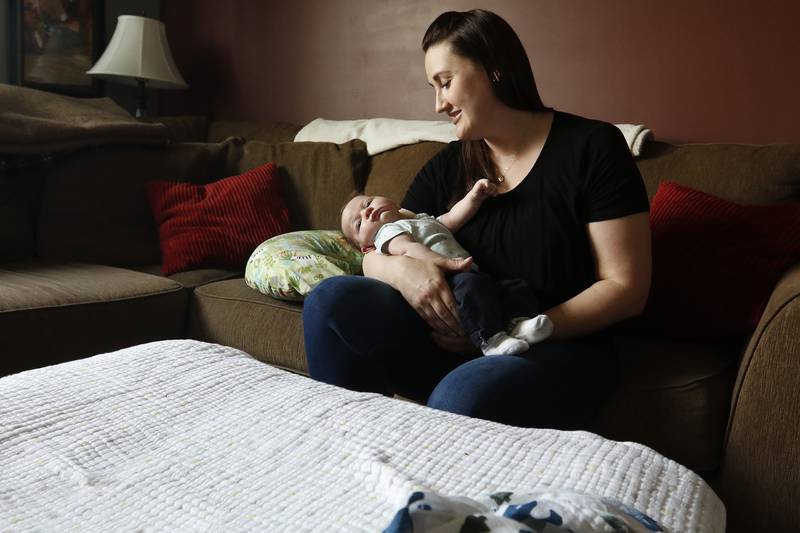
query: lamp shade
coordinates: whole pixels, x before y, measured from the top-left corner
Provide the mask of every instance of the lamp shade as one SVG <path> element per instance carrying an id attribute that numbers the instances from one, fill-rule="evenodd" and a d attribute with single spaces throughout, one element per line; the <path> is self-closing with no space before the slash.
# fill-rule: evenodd
<path id="1" fill-rule="evenodd" d="M 103 79 L 128 85 L 137 85 L 138 80 L 144 80 L 149 88 L 172 89 L 184 89 L 188 86 L 175 65 L 168 43 L 163 22 L 154 19 L 138 16 L 120 15 L 113 35 L 106 49 L 100 58 L 87 74 Z"/>

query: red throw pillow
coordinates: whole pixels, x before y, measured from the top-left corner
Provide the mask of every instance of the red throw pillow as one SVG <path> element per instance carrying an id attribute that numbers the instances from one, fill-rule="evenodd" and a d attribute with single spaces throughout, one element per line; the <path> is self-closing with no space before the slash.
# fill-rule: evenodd
<path id="1" fill-rule="evenodd" d="M 649 329 L 676 338 L 707 338 L 746 334 L 754 330 L 776 283 L 785 270 L 800 259 L 800 204 L 754 205 L 739 205 L 699 191 L 670 182 L 662 182 L 651 204 L 650 221 L 653 240 L 653 279 L 647 308 L 638 321 Z"/>
<path id="2" fill-rule="evenodd" d="M 243 268 L 251 252 L 264 240 L 289 230 L 289 215 L 281 194 L 279 175 L 275 163 L 268 163 L 237 176 L 228 177 L 206 185 L 160 181 L 146 182 L 146 194 L 158 225 L 164 275 L 200 267 Z"/>

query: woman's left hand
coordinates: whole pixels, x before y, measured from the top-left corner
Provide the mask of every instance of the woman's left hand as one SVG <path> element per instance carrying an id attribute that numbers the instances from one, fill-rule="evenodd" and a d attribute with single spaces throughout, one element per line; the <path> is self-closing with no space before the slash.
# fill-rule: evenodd
<path id="1" fill-rule="evenodd" d="M 476 355 L 480 353 L 480 350 L 464 335 L 458 336 L 447 335 L 434 331 L 431 334 L 434 343 L 436 344 L 445 351 L 467 355 Z"/>

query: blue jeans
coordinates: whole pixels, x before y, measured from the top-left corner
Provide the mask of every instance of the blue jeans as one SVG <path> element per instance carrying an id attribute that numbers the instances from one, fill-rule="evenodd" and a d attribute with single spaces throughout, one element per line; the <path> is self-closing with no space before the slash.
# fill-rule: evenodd
<path id="1" fill-rule="evenodd" d="M 524 354 L 512 356 L 464 356 L 440 350 L 431 339 L 429 327 L 408 304 L 399 292 L 383 282 L 359 276 L 340 276 L 327 279 L 318 285 L 306 299 L 303 314 L 305 342 L 310 375 L 317 380 L 354 390 L 400 395 L 422 402 L 433 408 L 524 427 L 547 427 L 563 429 L 585 428 L 601 399 L 613 388 L 616 374 L 616 358 L 609 345 L 600 338 L 563 341 L 548 340 L 534 345 Z"/>

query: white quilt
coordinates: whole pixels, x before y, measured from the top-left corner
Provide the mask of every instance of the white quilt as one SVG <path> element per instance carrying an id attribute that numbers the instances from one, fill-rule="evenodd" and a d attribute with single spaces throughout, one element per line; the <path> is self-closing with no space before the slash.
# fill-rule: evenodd
<path id="1" fill-rule="evenodd" d="M 531 492 L 561 489 L 610 498 L 642 511 L 672 532 L 724 532 L 725 508 L 710 488 L 696 474 L 642 445 L 610 441 L 589 433 L 516 428 L 437 411 L 403 401 L 336 388 L 265 365 L 234 349 L 183 339 L 153 343 L 0 379 L 0 531 L 379 531 L 387 527 L 413 491 L 424 488 L 438 494 L 476 498 L 500 491 Z"/>

